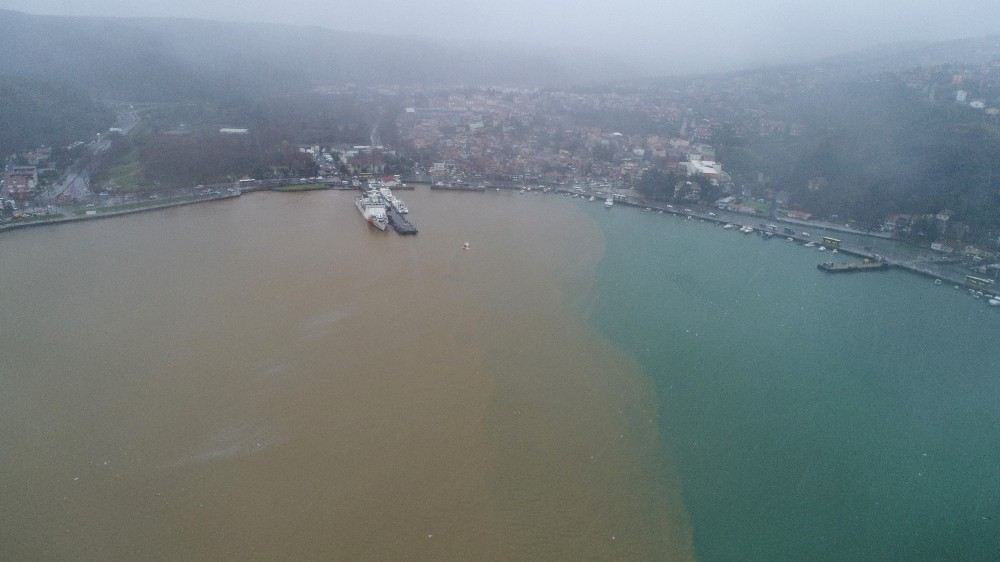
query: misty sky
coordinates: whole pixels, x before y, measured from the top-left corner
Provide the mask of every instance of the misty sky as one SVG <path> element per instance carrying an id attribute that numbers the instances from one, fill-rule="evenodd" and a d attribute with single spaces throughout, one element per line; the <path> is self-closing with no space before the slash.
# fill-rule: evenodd
<path id="1" fill-rule="evenodd" d="M 326 27 L 400 35 L 418 35 L 459 42 L 471 40 L 579 48 L 625 55 L 639 65 L 652 63 L 657 71 L 721 70 L 754 64 L 802 60 L 885 43 L 912 40 L 938 40 L 1000 33 L 1000 0 L 968 0 L 961 3 L 944 0 L 660 0 L 349 0 L 0 0 L 0 7 L 41 14 L 193 17 L 234 21 L 255 21 L 318 25 Z"/>

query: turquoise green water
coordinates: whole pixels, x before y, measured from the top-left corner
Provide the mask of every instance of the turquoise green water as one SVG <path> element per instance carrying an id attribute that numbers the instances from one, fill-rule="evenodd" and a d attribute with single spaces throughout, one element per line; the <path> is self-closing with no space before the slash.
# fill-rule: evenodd
<path id="1" fill-rule="evenodd" d="M 788 242 L 730 233 L 715 226 L 632 210 L 592 208 L 607 237 L 607 253 L 600 266 L 595 321 L 613 341 L 636 358 L 656 384 L 662 437 L 678 470 L 700 560 L 983 560 L 1000 558 L 1000 312 L 963 293 L 902 272 L 831 276 L 814 269 L 824 255 Z"/>

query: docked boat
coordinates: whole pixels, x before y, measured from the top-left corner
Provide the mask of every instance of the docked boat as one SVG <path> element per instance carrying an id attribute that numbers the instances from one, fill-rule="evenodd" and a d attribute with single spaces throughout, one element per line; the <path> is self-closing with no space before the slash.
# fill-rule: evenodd
<path id="1" fill-rule="evenodd" d="M 613 198 L 610 197 L 605 200 L 604 205 L 607 208 L 611 208 L 614 204 Z"/>
<path id="2" fill-rule="evenodd" d="M 594 196 L 590 196 L 588 200 L 592 202 L 595 201 L 595 197 Z"/>
<path id="3" fill-rule="evenodd" d="M 988 302 L 989 305 L 993 307 L 1000 307 L 1000 298 L 991 298 Z"/>
<path id="4" fill-rule="evenodd" d="M 380 187 L 378 190 L 385 202 L 401 214 L 408 214 L 408 209 L 401 199 L 396 198 L 388 187 Z"/>
<path id="5" fill-rule="evenodd" d="M 386 205 L 380 194 L 375 190 L 371 190 L 359 197 L 355 200 L 356 206 L 364 218 L 373 226 L 383 231 L 388 227 L 388 219 L 386 211 Z"/>

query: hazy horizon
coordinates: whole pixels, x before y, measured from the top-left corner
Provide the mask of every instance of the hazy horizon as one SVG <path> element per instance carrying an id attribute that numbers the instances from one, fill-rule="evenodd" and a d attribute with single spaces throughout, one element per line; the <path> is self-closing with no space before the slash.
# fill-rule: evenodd
<path id="1" fill-rule="evenodd" d="M 976 0 L 959 10 L 943 10 L 932 0 L 891 0 L 876 5 L 858 0 L 843 2 L 810 2 L 791 5 L 781 0 L 764 0 L 750 7 L 731 0 L 709 0 L 693 6 L 675 2 L 655 4 L 645 0 L 625 0 L 613 6 L 593 0 L 558 0 L 540 6 L 517 0 L 469 5 L 455 0 L 433 0 L 401 5 L 390 0 L 374 0 L 363 5 L 313 0 L 290 0 L 278 6 L 258 0 L 246 3 L 217 0 L 130 3 L 120 0 L 0 0 L 0 7 L 38 15 L 193 18 L 211 20 L 317 26 L 337 31 L 352 31 L 426 38 L 459 45 L 502 44 L 519 48 L 541 47 L 554 50 L 580 50 L 617 56 L 645 74 L 716 72 L 756 66 L 800 62 L 859 50 L 879 45 L 913 41 L 940 41 L 989 35 L 1000 32 L 1000 4 Z"/>

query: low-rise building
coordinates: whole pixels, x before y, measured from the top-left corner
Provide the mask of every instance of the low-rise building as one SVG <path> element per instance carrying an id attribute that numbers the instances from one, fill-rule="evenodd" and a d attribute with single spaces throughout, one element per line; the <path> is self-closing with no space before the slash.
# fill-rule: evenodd
<path id="1" fill-rule="evenodd" d="M 37 168 L 34 166 L 10 166 L 0 180 L 0 196 L 4 196 L 8 198 L 20 201 L 24 201 L 30 198 L 36 194 L 38 182 Z"/>

